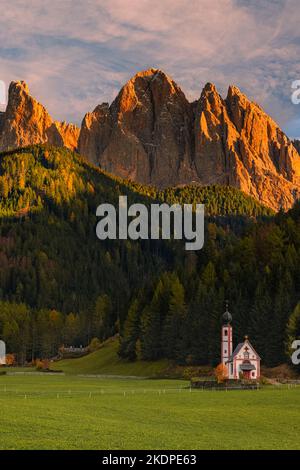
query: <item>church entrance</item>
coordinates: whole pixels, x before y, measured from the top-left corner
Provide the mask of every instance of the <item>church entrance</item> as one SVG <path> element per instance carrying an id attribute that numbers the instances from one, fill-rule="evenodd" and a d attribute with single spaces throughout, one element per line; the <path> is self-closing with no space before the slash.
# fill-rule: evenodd
<path id="1" fill-rule="evenodd" d="M 246 379 L 250 379 L 250 372 L 251 371 L 247 370 L 243 372 L 243 377 Z"/>

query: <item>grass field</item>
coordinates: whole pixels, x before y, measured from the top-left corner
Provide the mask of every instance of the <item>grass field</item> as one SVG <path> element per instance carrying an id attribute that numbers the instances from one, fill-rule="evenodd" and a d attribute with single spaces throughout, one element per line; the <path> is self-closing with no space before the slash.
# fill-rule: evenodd
<path id="1" fill-rule="evenodd" d="M 205 391 L 195 390 L 189 391 L 187 382 L 176 380 L 161 380 L 86 378 L 74 376 L 34 375 L 0 376 L 0 449 L 201 449 L 300 449 L 300 388 L 265 389 L 257 391 Z"/>
<path id="2" fill-rule="evenodd" d="M 115 340 L 106 342 L 101 349 L 81 358 L 75 359 L 67 359 L 54 363 L 52 367 L 62 370 L 68 374 L 92 374 L 132 376 L 153 377 L 162 374 L 168 366 L 168 360 L 152 361 L 125 362 L 120 359 L 117 353 L 119 345 L 117 338 Z"/>

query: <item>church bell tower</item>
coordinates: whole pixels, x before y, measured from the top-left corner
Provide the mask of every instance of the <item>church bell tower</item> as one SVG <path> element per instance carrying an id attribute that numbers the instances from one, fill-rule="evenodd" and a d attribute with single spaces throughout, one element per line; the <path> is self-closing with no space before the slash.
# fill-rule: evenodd
<path id="1" fill-rule="evenodd" d="M 232 346 L 232 327 L 231 325 L 232 317 L 228 309 L 228 302 L 226 302 L 226 310 L 222 317 L 222 321 L 223 323 L 222 327 L 221 340 L 221 361 L 229 370 L 229 364 L 227 364 L 231 356 L 233 351 Z"/>

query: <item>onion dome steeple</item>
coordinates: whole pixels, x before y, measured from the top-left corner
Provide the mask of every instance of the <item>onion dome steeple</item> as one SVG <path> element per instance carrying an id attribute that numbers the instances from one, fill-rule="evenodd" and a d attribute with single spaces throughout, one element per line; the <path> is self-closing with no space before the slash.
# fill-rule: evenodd
<path id="1" fill-rule="evenodd" d="M 223 315 L 222 318 L 223 323 L 228 324 L 230 324 L 232 320 L 232 316 L 229 311 L 228 308 L 229 303 L 230 302 L 226 301 L 226 310 Z"/>

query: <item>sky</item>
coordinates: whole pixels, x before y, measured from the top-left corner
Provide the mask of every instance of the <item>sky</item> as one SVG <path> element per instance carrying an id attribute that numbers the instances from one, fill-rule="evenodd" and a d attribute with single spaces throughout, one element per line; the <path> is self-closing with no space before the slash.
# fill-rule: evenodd
<path id="1" fill-rule="evenodd" d="M 100 102 L 112 102 L 123 84 L 137 72 L 152 67 L 162 69 L 175 80 L 191 101 L 198 98 L 206 82 L 213 82 L 225 98 L 229 84 L 235 84 L 251 99 L 260 104 L 278 123 L 290 137 L 300 137 L 300 106 L 291 102 L 292 82 L 300 79 L 299 51 L 300 47 L 300 6 L 298 0 L 54 0 L 47 2 L 40 0 L 0 0 L 0 80 L 8 86 L 11 80 L 26 80 L 32 95 L 45 105 L 53 118 L 80 124 L 85 113 L 93 110 Z"/>

